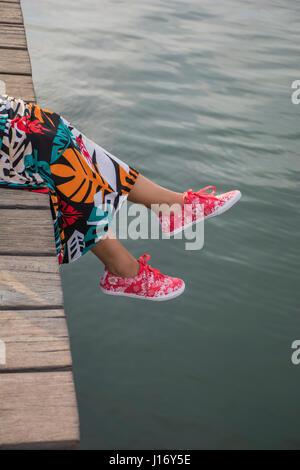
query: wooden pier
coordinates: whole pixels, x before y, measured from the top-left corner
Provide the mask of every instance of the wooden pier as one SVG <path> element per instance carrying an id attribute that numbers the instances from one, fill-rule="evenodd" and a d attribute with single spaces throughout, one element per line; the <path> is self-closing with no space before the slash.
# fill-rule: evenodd
<path id="1" fill-rule="evenodd" d="M 53 226 L 48 195 L 9 189 L 0 189 L 0 449 L 77 449 L 79 445 L 79 429 L 77 405 L 74 387 L 69 339 L 63 303 L 61 280 L 55 247 Z M 20 1 L 0 0 L 0 93 L 5 93 L 4 84 L 8 95 L 22 98 L 27 101 L 36 101 L 32 80 L 31 69 Z"/>

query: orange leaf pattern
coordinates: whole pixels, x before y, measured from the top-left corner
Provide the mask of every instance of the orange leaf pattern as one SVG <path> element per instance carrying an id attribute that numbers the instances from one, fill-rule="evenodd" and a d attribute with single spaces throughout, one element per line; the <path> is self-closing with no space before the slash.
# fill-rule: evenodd
<path id="1" fill-rule="evenodd" d="M 124 200 L 124 195 L 128 195 L 138 176 L 138 171 L 123 162 L 86 137 L 63 117 L 52 111 L 7 95 L 0 95 L 0 187 L 29 190 L 37 192 L 48 192 L 54 227 L 54 233 L 59 264 L 73 262 L 89 250 L 107 231 L 112 216 Z M 102 208 L 109 204 L 108 213 Z"/>

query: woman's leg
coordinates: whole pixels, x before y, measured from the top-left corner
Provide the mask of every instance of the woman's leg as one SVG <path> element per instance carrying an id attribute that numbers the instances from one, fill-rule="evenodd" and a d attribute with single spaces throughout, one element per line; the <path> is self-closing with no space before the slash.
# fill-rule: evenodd
<path id="1" fill-rule="evenodd" d="M 127 250 L 116 237 L 114 233 L 109 228 L 107 235 L 92 247 L 91 250 L 104 264 L 109 271 L 114 274 L 121 277 L 131 277 L 137 275 L 139 268 L 139 263 Z M 174 204 L 182 204 L 182 193 L 177 193 L 162 187 L 156 184 L 140 174 L 139 174 L 135 183 L 128 196 L 129 201 L 144 205 L 149 208 L 155 204 L 159 205 L 164 204 L 171 206 Z"/>
<path id="2" fill-rule="evenodd" d="M 98 241 L 91 249 L 94 254 L 101 260 L 109 271 L 117 276 L 122 277 L 132 277 L 137 275 L 139 270 L 139 263 L 127 250 L 120 242 L 116 237 L 114 233 L 109 229 L 105 237 Z"/>
<path id="3" fill-rule="evenodd" d="M 139 268 L 138 262 L 127 250 L 116 237 L 114 233 L 109 228 L 107 235 L 103 238 L 91 248 L 92 252 L 101 260 L 110 272 L 121 277 L 131 277 L 137 275 Z M 171 206 L 174 204 L 182 204 L 182 193 L 175 192 L 158 185 L 140 174 L 139 174 L 134 185 L 129 193 L 128 200 L 134 203 L 142 204 L 151 210 L 151 206 L 155 204 L 159 205 L 164 204 Z"/>
<path id="4" fill-rule="evenodd" d="M 158 205 L 163 204 L 170 206 L 174 204 L 178 204 L 182 205 L 182 193 L 174 192 L 156 184 L 145 177 L 141 174 L 139 174 L 134 185 L 128 195 L 128 200 L 132 202 L 145 205 L 146 207 L 151 208 L 151 205 L 158 204 Z"/>
<path id="5" fill-rule="evenodd" d="M 151 209 L 159 216 L 169 215 L 178 212 L 179 215 L 177 231 L 183 229 L 185 225 L 185 218 L 181 216 L 183 206 L 186 201 L 193 204 L 193 223 L 209 217 L 219 215 L 231 208 L 241 197 L 241 192 L 237 190 L 232 190 L 222 194 L 215 194 L 216 189 L 212 186 L 208 186 L 196 192 L 190 190 L 183 193 L 172 191 L 158 185 L 139 174 L 128 196 L 129 201 L 140 204 L 144 204 L 146 207 Z M 165 232 L 171 233 L 169 223 Z M 200 210 L 200 204 L 203 208 Z"/>
<path id="6" fill-rule="evenodd" d="M 112 232 L 108 231 L 107 235 L 91 248 L 92 252 L 104 263 L 106 268 L 103 272 L 100 278 L 100 288 L 105 294 L 114 295 L 123 295 L 138 298 L 163 301 L 172 299 L 180 295 L 184 292 L 185 286 L 184 281 L 178 278 L 165 275 L 158 270 L 153 268 L 148 263 L 150 256 L 145 254 L 141 256 L 136 261 L 132 256 L 120 243 Z"/>

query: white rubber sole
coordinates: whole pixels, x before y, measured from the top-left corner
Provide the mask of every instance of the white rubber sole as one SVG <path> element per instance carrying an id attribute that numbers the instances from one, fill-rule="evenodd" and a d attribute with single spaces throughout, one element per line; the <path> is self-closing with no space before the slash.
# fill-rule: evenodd
<path id="1" fill-rule="evenodd" d="M 237 192 L 233 198 L 228 201 L 222 206 L 217 209 L 214 213 L 204 217 L 204 220 L 207 219 L 220 215 L 225 212 L 229 210 L 232 206 L 238 202 L 241 197 L 241 192 L 237 190 Z M 162 232 L 169 235 L 172 236 L 196 224 L 201 222 L 203 219 L 199 218 L 201 219 L 199 219 L 188 224 L 175 230 L 172 232 Z"/>
<path id="2" fill-rule="evenodd" d="M 183 284 L 181 288 L 174 292 L 158 297 L 152 297 L 140 296 L 135 294 L 131 294 L 119 292 L 114 292 L 108 291 L 100 286 L 101 291 L 105 294 L 107 295 L 118 296 L 122 296 L 144 300 L 159 301 L 164 301 L 171 300 L 179 296 L 184 292 L 185 288 L 185 284 L 183 281 Z"/>

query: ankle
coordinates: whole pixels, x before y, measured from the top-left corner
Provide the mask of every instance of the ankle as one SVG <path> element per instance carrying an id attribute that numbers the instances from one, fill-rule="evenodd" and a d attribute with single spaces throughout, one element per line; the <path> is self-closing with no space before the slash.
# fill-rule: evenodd
<path id="1" fill-rule="evenodd" d="M 173 204 L 180 204 L 178 205 L 183 206 L 183 193 L 176 193 L 175 200 Z"/>
<path id="2" fill-rule="evenodd" d="M 164 215 L 169 215 L 170 213 L 174 213 L 180 210 L 183 206 L 183 193 L 173 193 L 169 198 L 169 199 L 163 202 L 151 205 L 151 209 L 157 216 Z"/>
<path id="3" fill-rule="evenodd" d="M 182 206 L 183 193 L 172 192 L 169 197 L 166 203 L 169 207 L 178 205 Z"/>
<path id="4" fill-rule="evenodd" d="M 128 277 L 134 277 L 138 274 L 139 270 L 139 264 L 137 260 L 133 258 L 134 259 L 130 260 L 125 263 L 115 263 L 113 262 L 106 266 L 106 269 L 110 272 L 116 276 L 125 278 Z"/>

